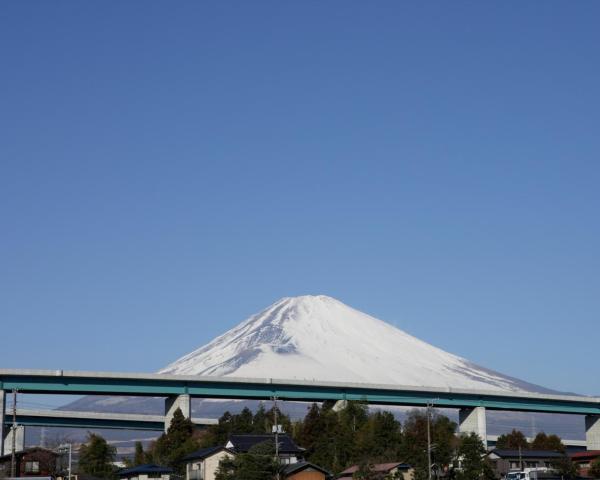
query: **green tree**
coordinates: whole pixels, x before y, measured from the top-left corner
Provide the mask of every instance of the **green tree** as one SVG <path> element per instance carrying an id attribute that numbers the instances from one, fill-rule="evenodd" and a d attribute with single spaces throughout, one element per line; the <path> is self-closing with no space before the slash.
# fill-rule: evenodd
<path id="1" fill-rule="evenodd" d="M 376 463 L 382 463 L 396 461 L 400 458 L 402 440 L 401 425 L 389 411 L 377 411 L 369 415 L 367 420 L 357 434 L 357 448 L 360 459 L 369 459 Z"/>
<path id="2" fill-rule="evenodd" d="M 174 413 L 171 423 L 166 433 L 160 436 L 152 446 L 150 458 L 156 463 L 169 466 L 176 470 L 179 474 L 183 474 L 185 466 L 183 462 L 183 457 L 198 448 L 198 444 L 193 437 L 193 425 L 190 419 L 184 417 L 179 407 Z"/>
<path id="3" fill-rule="evenodd" d="M 251 411 L 248 407 L 244 407 L 242 411 L 238 414 L 232 417 L 232 432 L 238 434 L 252 434 L 254 429 L 253 424 L 253 415 Z"/>
<path id="4" fill-rule="evenodd" d="M 485 459 L 486 450 L 484 444 L 480 438 L 475 432 L 470 434 L 461 436 L 459 440 L 459 445 L 456 453 L 457 459 L 461 467 L 457 469 L 456 480 L 472 480 L 486 478 L 493 478 L 493 474 Z"/>
<path id="5" fill-rule="evenodd" d="M 201 447 L 206 447 L 225 444 L 230 435 L 235 434 L 260 434 L 271 433 L 271 428 L 274 421 L 274 413 L 273 409 L 266 411 L 262 402 L 254 415 L 253 415 L 250 409 L 246 407 L 239 413 L 233 415 L 229 412 L 225 412 L 219 419 L 218 424 L 211 426 L 203 432 L 200 438 L 199 443 Z M 289 432 L 292 426 L 290 418 L 278 409 L 278 423 L 283 426 L 284 431 Z"/>
<path id="6" fill-rule="evenodd" d="M 296 440 L 306 449 L 306 454 L 308 458 L 315 453 L 317 443 L 323 432 L 324 425 L 323 418 L 321 414 L 321 408 L 314 402 L 309 408 L 307 413 L 303 421 L 298 424 Z"/>
<path id="7" fill-rule="evenodd" d="M 520 448 L 524 450 L 529 449 L 529 444 L 524 434 L 520 431 L 513 429 L 510 433 L 501 435 L 497 438 L 496 447 L 498 449 L 504 449 L 517 450 Z"/>
<path id="8" fill-rule="evenodd" d="M 137 466 L 137 465 L 141 465 L 147 463 L 146 452 L 145 454 L 143 446 L 140 441 L 136 441 L 135 444 L 135 449 L 133 461 L 133 464 Z"/>
<path id="9" fill-rule="evenodd" d="M 539 432 L 531 443 L 531 449 L 538 450 L 547 450 L 564 453 L 565 451 L 565 447 L 560 438 L 556 434 L 548 435 L 543 432 Z"/>
<path id="10" fill-rule="evenodd" d="M 276 461 L 275 456 L 274 442 L 270 441 L 266 441 L 252 447 L 247 453 L 239 454 L 232 458 L 223 459 L 220 463 L 216 475 L 216 480 L 236 480 L 240 479 L 247 480 L 266 480 L 275 478 L 276 473 L 280 467 Z"/>
<path id="11" fill-rule="evenodd" d="M 299 444 L 307 449 L 306 459 L 333 472 L 337 473 L 349 465 L 355 450 L 354 438 L 356 434 L 349 425 L 342 423 L 340 414 L 332 409 L 330 404 L 324 403 L 320 409 L 317 405 L 311 406 L 305 420 L 298 425 L 296 438 Z"/>
<path id="12" fill-rule="evenodd" d="M 409 413 L 404 423 L 401 452 L 403 460 L 414 466 L 414 480 L 423 480 L 428 478 L 427 437 L 427 415 L 425 411 L 414 410 Z M 456 445 L 456 423 L 452 422 L 449 418 L 434 411 L 430 421 L 430 428 L 432 444 L 432 463 L 435 469 L 439 471 L 446 470 L 452 462 Z"/>
<path id="13" fill-rule="evenodd" d="M 596 479 L 600 479 L 600 458 L 599 458 L 592 462 L 588 471 L 588 475 L 592 478 Z"/>
<path id="14" fill-rule="evenodd" d="M 92 433 L 88 433 L 87 442 L 80 446 L 78 464 L 80 472 L 93 476 L 106 479 L 114 478 L 115 474 L 115 468 L 113 464 L 116 452 L 115 447 L 108 444 L 104 438 L 99 435 Z"/>
<path id="15" fill-rule="evenodd" d="M 574 479 L 578 476 L 579 470 L 578 466 L 567 456 L 565 455 L 558 460 L 554 462 L 552 466 L 561 477 L 566 480 L 569 479 Z"/>
<path id="16" fill-rule="evenodd" d="M 135 445 L 134 457 L 132 458 L 127 457 L 123 459 L 124 465 L 128 468 L 148 463 L 147 455 L 144 451 L 142 443 L 136 440 Z"/>
<path id="17" fill-rule="evenodd" d="M 257 434 L 261 434 L 270 433 L 269 428 L 269 422 L 264 404 L 261 402 L 252 419 L 253 433 Z"/>

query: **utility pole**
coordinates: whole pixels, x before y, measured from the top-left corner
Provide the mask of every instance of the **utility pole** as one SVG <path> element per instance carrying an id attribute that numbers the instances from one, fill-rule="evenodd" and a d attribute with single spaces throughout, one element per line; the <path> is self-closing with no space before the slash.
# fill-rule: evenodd
<path id="1" fill-rule="evenodd" d="M 430 408 L 434 405 L 428 401 L 426 410 L 427 424 L 427 446 L 428 468 L 428 480 L 431 480 L 431 443 L 430 420 Z"/>
<path id="2" fill-rule="evenodd" d="M 279 429 L 278 420 L 277 397 L 274 395 L 273 400 L 274 425 L 273 427 L 275 435 L 275 453 L 276 461 L 277 465 L 276 480 L 280 480 L 279 467 L 279 444 L 278 439 Z"/>
<path id="3" fill-rule="evenodd" d="M 70 442 L 68 445 L 69 449 L 68 460 L 68 480 L 71 480 L 72 472 L 72 445 Z"/>
<path id="4" fill-rule="evenodd" d="M 71 480 L 72 474 L 72 444 L 70 443 L 66 443 L 59 445 L 58 450 L 60 453 L 64 453 L 68 450 L 68 475 L 67 480 Z"/>
<path id="5" fill-rule="evenodd" d="M 522 451 L 522 448 L 520 444 L 519 447 L 519 460 L 520 470 L 523 471 Z"/>
<path id="6" fill-rule="evenodd" d="M 12 441 L 11 450 L 11 477 L 16 477 L 16 432 L 17 428 L 16 417 L 17 395 L 17 390 L 13 388 L 12 392 L 13 396 L 12 411 L 12 428 L 11 437 Z"/>

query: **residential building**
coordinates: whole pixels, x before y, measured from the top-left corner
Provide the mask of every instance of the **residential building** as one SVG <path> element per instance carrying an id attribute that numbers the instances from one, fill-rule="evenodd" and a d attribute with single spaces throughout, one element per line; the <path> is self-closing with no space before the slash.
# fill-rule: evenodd
<path id="1" fill-rule="evenodd" d="M 43 477 L 54 476 L 57 471 L 57 460 L 59 455 L 54 451 L 39 447 L 34 447 L 16 452 L 16 477 Z M 10 453 L 0 457 L 0 478 L 11 477 L 12 454 Z"/>
<path id="2" fill-rule="evenodd" d="M 267 442 L 275 442 L 275 435 L 271 434 L 263 434 L 259 435 L 231 435 L 225 446 L 229 450 L 235 453 L 247 453 L 253 447 L 259 444 Z M 280 434 L 278 437 L 278 453 L 280 461 L 283 465 L 296 463 L 303 458 L 304 450 L 296 445 L 294 441 L 286 434 Z"/>
<path id="3" fill-rule="evenodd" d="M 186 480 L 215 480 L 216 473 L 218 469 L 220 461 L 227 457 L 232 458 L 235 454 L 230 450 L 223 446 L 218 446 L 201 449 L 188 455 L 183 459 L 186 463 Z"/>
<path id="4" fill-rule="evenodd" d="M 600 450 L 590 450 L 570 454 L 571 460 L 579 467 L 580 471 L 579 474 L 585 477 L 588 476 L 588 471 L 591 466 L 592 462 L 600 459 Z"/>
<path id="5" fill-rule="evenodd" d="M 147 480 L 151 479 L 170 480 L 174 474 L 174 470 L 168 467 L 154 464 L 146 464 L 124 469 L 123 469 L 118 472 L 119 478 L 123 480 Z"/>
<path id="6" fill-rule="evenodd" d="M 318 466 L 305 461 L 301 461 L 295 463 L 286 465 L 284 468 L 282 473 L 285 480 L 326 480 L 332 478 L 332 474 L 326 470 Z"/>
<path id="7" fill-rule="evenodd" d="M 409 464 L 402 462 L 391 462 L 387 463 L 383 463 L 370 465 L 371 472 L 378 478 L 384 479 L 389 476 L 401 474 L 404 480 L 412 480 L 413 476 L 413 469 Z M 360 469 L 360 465 L 354 465 L 341 472 L 337 480 L 352 480 L 354 474 Z"/>
<path id="8" fill-rule="evenodd" d="M 494 449 L 487 454 L 488 459 L 497 475 L 504 476 L 509 472 L 514 471 L 521 471 L 525 469 L 540 468 L 551 468 L 554 463 L 558 460 L 565 457 L 565 454 L 556 451 L 536 450 L 514 450 Z"/>
<path id="9" fill-rule="evenodd" d="M 215 480 L 220 461 L 226 458 L 232 458 L 239 454 L 247 453 L 255 446 L 265 442 L 274 441 L 274 435 L 232 435 L 224 446 L 218 446 L 206 448 L 196 451 L 183 458 L 186 464 L 186 480 Z M 330 472 L 318 466 L 308 462 L 302 461 L 304 450 L 296 445 L 288 435 L 278 435 L 280 461 L 283 465 L 282 478 L 292 480 L 326 480 L 332 477 Z"/>

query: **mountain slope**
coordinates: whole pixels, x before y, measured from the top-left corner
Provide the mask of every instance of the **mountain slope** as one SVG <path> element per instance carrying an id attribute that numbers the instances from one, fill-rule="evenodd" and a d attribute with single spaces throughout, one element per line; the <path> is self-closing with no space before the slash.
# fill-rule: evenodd
<path id="1" fill-rule="evenodd" d="M 225 333 L 208 344 L 186 355 L 163 369 L 158 373 L 293 379 L 427 386 L 520 391 L 546 391 L 546 389 L 492 371 L 428 344 L 380 320 L 352 308 L 333 298 L 321 295 L 284 298 Z"/>

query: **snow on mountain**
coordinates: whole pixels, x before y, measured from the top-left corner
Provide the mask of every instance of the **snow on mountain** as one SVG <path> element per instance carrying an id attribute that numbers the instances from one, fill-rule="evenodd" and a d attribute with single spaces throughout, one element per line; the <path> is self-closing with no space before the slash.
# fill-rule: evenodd
<path id="1" fill-rule="evenodd" d="M 321 295 L 283 298 L 202 347 L 186 355 L 163 369 L 158 373 L 173 374 L 292 379 L 444 387 L 518 391 L 546 391 L 544 388 L 521 381 L 479 366 L 467 360 L 426 343 L 385 322 L 350 307 L 331 297 Z"/>
<path id="2" fill-rule="evenodd" d="M 488 390 L 555 392 L 490 370 L 428 344 L 384 322 L 350 307 L 333 298 L 321 295 L 284 298 L 202 347 L 181 358 L 159 372 L 167 374 L 203 375 L 312 380 L 481 389 Z M 527 429 L 533 422 L 547 431 L 560 432 L 573 438 L 581 438 L 581 422 L 573 422 L 573 417 L 538 414 L 518 414 L 507 412 L 488 412 L 488 432 L 492 434 L 505 433 L 509 427 Z M 65 410 L 159 414 L 164 411 L 164 398 L 85 396 L 61 408 Z M 238 413 L 245 405 L 256 409 L 257 401 L 235 401 L 203 399 L 194 399 L 192 406 L 195 416 L 218 418 L 225 410 Z M 306 413 L 306 404 L 285 401 L 285 411 L 294 418 L 300 418 Z M 398 413 L 399 409 L 388 408 Z"/>

